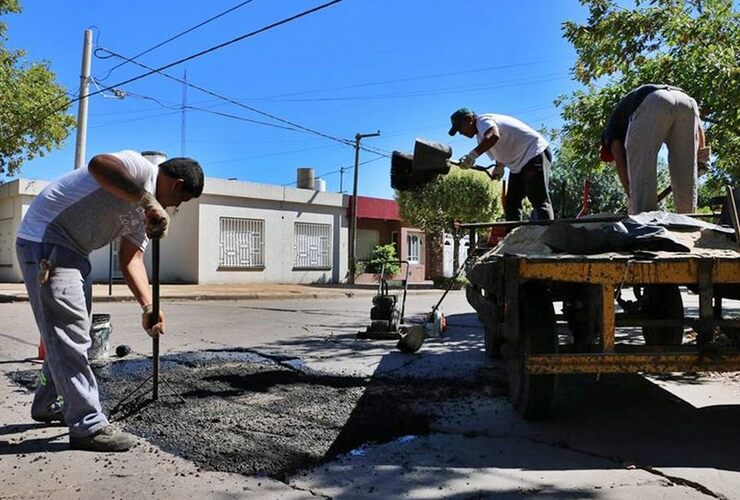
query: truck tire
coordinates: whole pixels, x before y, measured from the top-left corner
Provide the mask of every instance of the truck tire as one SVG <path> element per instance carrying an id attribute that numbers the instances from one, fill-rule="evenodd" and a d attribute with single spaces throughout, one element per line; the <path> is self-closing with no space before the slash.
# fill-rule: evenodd
<path id="1" fill-rule="evenodd" d="M 484 346 L 486 355 L 493 359 L 502 359 L 502 347 L 503 343 L 502 339 L 496 337 L 493 331 L 488 328 L 484 328 Z"/>
<path id="2" fill-rule="evenodd" d="M 519 297 L 519 333 L 517 343 L 505 350 L 510 357 L 507 364 L 509 379 L 509 398 L 512 404 L 524 419 L 531 420 L 548 418 L 551 414 L 556 391 L 557 375 L 533 375 L 528 373 L 525 366 L 525 358 L 530 354 L 549 354 L 557 352 L 557 341 L 555 315 L 551 295 L 542 283 L 530 282 L 520 286 Z"/>
<path id="3" fill-rule="evenodd" d="M 642 313 L 652 319 L 684 319 L 684 309 L 681 294 L 678 285 L 648 285 L 643 287 L 642 298 Z M 681 345 L 683 340 L 683 326 L 654 327 L 644 326 L 642 330 L 646 345 Z"/>

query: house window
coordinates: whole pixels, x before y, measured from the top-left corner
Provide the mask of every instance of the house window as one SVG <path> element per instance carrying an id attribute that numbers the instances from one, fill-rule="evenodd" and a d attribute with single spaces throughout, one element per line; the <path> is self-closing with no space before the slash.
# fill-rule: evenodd
<path id="1" fill-rule="evenodd" d="M 220 250 L 219 267 L 241 269 L 264 268 L 264 220 L 220 217 L 220 226 L 219 249 Z"/>
<path id="2" fill-rule="evenodd" d="M 372 251 L 380 242 L 380 234 L 378 230 L 361 229 L 357 229 L 356 252 L 356 260 L 366 260 L 370 259 Z"/>
<path id="3" fill-rule="evenodd" d="M 331 226 L 326 224 L 319 224 L 295 222 L 294 241 L 294 267 L 302 269 L 331 269 Z"/>
<path id="4" fill-rule="evenodd" d="M 417 264 L 421 262 L 421 239 L 420 235 L 416 234 L 407 234 L 407 246 L 408 256 L 407 260 L 412 264 Z"/>

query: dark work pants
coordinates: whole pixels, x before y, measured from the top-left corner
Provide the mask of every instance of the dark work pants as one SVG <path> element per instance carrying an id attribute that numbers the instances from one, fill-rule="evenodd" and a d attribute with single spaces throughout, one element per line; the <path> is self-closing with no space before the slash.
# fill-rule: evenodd
<path id="1" fill-rule="evenodd" d="M 549 148 L 542 153 L 534 157 L 527 162 L 518 174 L 509 173 L 506 199 L 506 203 L 504 208 L 507 221 L 519 221 L 521 216 L 522 204 L 524 197 L 529 200 L 533 208 L 530 218 L 532 220 L 555 219 L 549 194 L 548 181 L 552 157 Z"/>

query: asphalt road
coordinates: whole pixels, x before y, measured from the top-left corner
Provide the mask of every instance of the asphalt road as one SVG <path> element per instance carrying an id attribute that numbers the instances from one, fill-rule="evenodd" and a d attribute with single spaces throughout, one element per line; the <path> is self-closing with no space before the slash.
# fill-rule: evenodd
<path id="1" fill-rule="evenodd" d="M 276 393 L 286 397 L 279 405 L 264 407 L 281 413 L 281 419 L 258 421 L 261 435 L 293 427 L 282 416 L 299 415 L 306 405 L 289 405 L 285 386 L 304 394 L 318 387 L 313 382 L 301 385 L 305 372 L 331 378 L 313 393 L 316 415 L 331 407 L 319 439 L 311 428 L 305 435 L 320 444 L 304 462 L 293 462 L 279 474 L 255 475 L 242 459 L 219 447 L 223 464 L 205 461 L 196 453 L 182 453 L 182 447 L 168 447 L 143 425 L 139 433 L 148 440 L 125 455 L 97 455 L 68 451 L 63 428 L 47 428 L 27 423 L 31 395 L 4 376 L 0 390 L 0 497 L 34 498 L 48 494 L 60 498 L 142 497 L 179 498 L 184 494 L 200 498 L 412 497 L 418 498 L 736 498 L 740 487 L 740 391 L 733 377 L 678 377 L 658 383 L 639 376 L 567 377 L 561 380 L 556 419 L 545 422 L 523 422 L 505 400 L 505 379 L 501 367 L 489 361 L 482 352 L 482 328 L 461 293 L 455 291 L 442 305 L 451 325 L 448 337 L 429 340 L 415 356 L 395 352 L 392 342 L 357 341 L 353 333 L 369 324 L 369 297 L 332 300 L 181 302 L 163 304 L 168 328 L 161 347 L 165 354 L 237 348 L 273 362 L 281 384 L 272 383 L 260 396 L 274 402 Z M 36 335 L 28 304 L 0 304 L 0 371 L 6 373 L 34 367 L 23 360 L 35 353 Z M 95 311 L 112 313 L 112 345 L 129 344 L 135 356 L 150 352 L 150 340 L 139 329 L 139 310 L 133 303 L 104 303 Z M 238 399 L 255 396 L 255 373 L 244 367 L 225 378 L 221 372 L 198 378 L 199 395 L 209 391 L 208 382 Z M 411 294 L 407 317 L 426 313 L 440 295 L 428 292 Z M 215 414 L 213 429 L 229 429 L 255 421 L 234 422 Z M 248 439 L 237 445 L 254 445 L 257 456 L 276 447 Z M 367 432 L 368 427 L 386 421 L 399 424 L 384 433 Z M 325 387 L 343 387 L 347 396 L 341 401 Z M 386 383 L 379 391 L 372 383 L 377 380 Z M 202 442 L 195 449 L 209 450 L 209 443 Z M 401 425 L 411 419 L 415 425 Z"/>

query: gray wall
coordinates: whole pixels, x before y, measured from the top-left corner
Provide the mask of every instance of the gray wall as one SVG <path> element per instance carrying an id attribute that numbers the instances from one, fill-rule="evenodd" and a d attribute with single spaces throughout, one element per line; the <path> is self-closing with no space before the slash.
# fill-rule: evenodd
<path id="1" fill-rule="evenodd" d="M 348 228 L 347 213 L 348 197 L 339 194 L 253 183 L 207 178 L 203 196 L 184 204 L 174 213 L 168 237 L 161 242 L 161 278 L 163 282 L 205 283 L 306 283 L 341 282 L 346 280 Z M 233 217 L 265 220 L 265 268 L 258 270 L 219 269 L 220 217 Z M 0 281 L 22 282 L 16 261 L 14 247 L 15 234 L 26 209 L 47 182 L 22 180 L 0 185 Z M 331 226 L 331 244 L 330 269 L 314 270 L 294 269 L 294 222 L 327 224 Z M 109 273 L 109 248 L 105 247 L 90 254 L 93 280 L 97 282 L 107 282 Z M 147 266 L 151 269 L 151 252 L 149 248 L 146 253 Z"/>
<path id="2" fill-rule="evenodd" d="M 204 194 L 199 200 L 199 265 L 198 274 L 200 283 L 311 283 L 340 282 L 346 279 L 348 229 L 345 198 L 338 194 L 247 183 L 237 183 L 231 187 L 223 181 L 216 180 L 210 187 L 210 194 Z M 220 217 L 231 217 L 264 220 L 264 235 L 265 253 L 264 268 L 252 270 L 223 269 L 219 267 Z M 331 270 L 304 270 L 294 269 L 294 226 L 296 222 L 327 224 L 331 226 Z"/>

